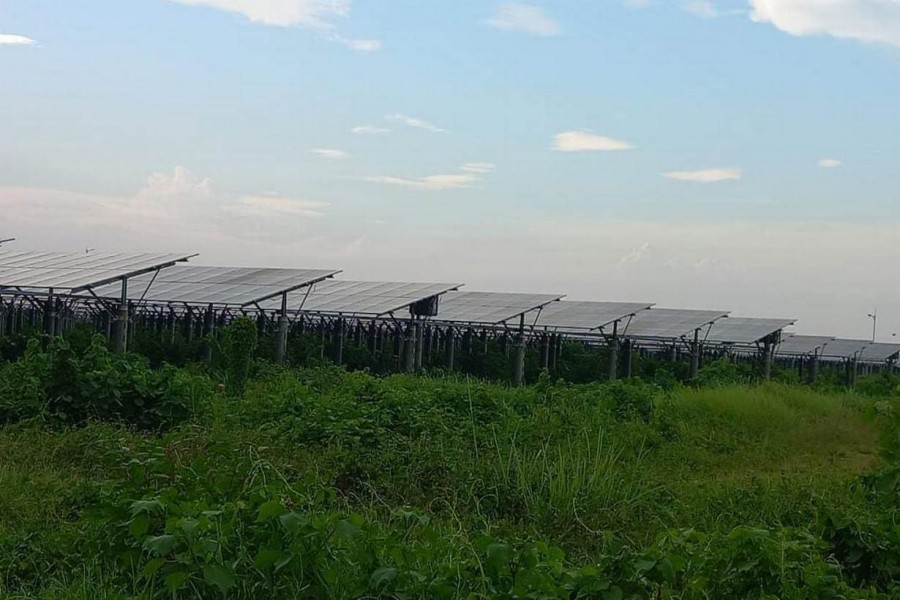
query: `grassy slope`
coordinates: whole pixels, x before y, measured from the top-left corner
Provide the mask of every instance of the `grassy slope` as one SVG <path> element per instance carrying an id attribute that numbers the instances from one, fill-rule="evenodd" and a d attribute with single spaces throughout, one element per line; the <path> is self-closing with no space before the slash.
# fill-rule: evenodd
<path id="1" fill-rule="evenodd" d="M 0 538 L 19 539 L 30 532 L 76 532 L 83 511 L 97 501 L 99 491 L 128 485 L 128 497 L 152 497 L 164 485 L 152 477 L 136 482 L 122 466 L 157 455 L 172 466 L 165 483 L 189 491 L 224 478 L 240 483 L 223 488 L 227 500 L 239 500 L 256 485 L 300 491 L 308 511 L 359 512 L 371 521 L 392 528 L 398 506 L 423 516 L 461 548 L 481 534 L 543 539 L 564 548 L 576 563 L 626 545 L 641 548 L 674 527 L 723 532 L 739 526 L 815 528 L 819 512 L 861 505 L 861 495 L 850 491 L 859 475 L 877 465 L 880 431 L 877 422 L 864 414 L 862 400 L 849 395 L 826 395 L 800 388 L 776 385 L 677 391 L 659 400 L 649 420 L 626 413 L 597 386 L 546 386 L 518 390 L 463 380 L 430 380 L 397 376 L 380 381 L 361 374 L 345 375 L 330 370 L 274 374 L 252 383 L 241 400 L 211 395 L 207 408 L 193 422 L 162 438 L 135 435 L 105 424 L 54 433 L 30 426 L 10 426 L 0 430 Z M 46 579 L 50 596 L 92 597 L 114 587 L 61 572 Z M 109 568 L 98 566 L 89 579 Z"/>

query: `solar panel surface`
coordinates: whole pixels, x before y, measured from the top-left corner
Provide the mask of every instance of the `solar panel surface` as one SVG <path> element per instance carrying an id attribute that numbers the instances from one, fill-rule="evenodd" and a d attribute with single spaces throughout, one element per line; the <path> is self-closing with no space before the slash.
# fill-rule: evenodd
<path id="1" fill-rule="evenodd" d="M 860 361 L 868 363 L 882 363 L 893 359 L 897 359 L 900 352 L 900 344 L 894 343 L 876 343 L 869 344 L 865 347 L 860 355 Z"/>
<path id="2" fill-rule="evenodd" d="M 463 284 L 392 282 L 378 282 L 327 280 L 315 285 L 309 292 L 308 298 L 305 291 L 294 292 L 288 296 L 288 310 L 325 314 L 374 317 L 386 315 L 406 308 L 419 301 L 459 288 Z M 264 307 L 270 310 L 278 309 L 280 304 L 270 300 Z"/>
<path id="3" fill-rule="evenodd" d="M 833 339 L 826 344 L 824 348 L 820 353 L 820 357 L 826 360 L 843 360 L 857 358 L 866 346 L 872 343 L 866 340 L 840 339 Z"/>
<path id="4" fill-rule="evenodd" d="M 636 314 L 622 333 L 625 337 L 636 338 L 650 338 L 664 340 L 675 340 L 686 336 L 727 315 L 727 312 L 722 311 L 652 308 Z"/>
<path id="5" fill-rule="evenodd" d="M 563 296 L 561 295 L 479 292 L 451 292 L 442 297 L 438 314 L 435 320 L 443 322 L 472 324 L 495 325 L 514 319 L 555 302 Z"/>
<path id="6" fill-rule="evenodd" d="M 542 310 L 536 323 L 537 327 L 560 332 L 583 333 L 601 328 L 652 307 L 651 303 L 598 302 L 584 301 L 561 301 L 547 306 Z"/>
<path id="7" fill-rule="evenodd" d="M 825 336 L 792 335 L 783 339 L 776 350 L 776 355 L 781 356 L 802 356 L 811 355 L 835 338 Z"/>
<path id="8" fill-rule="evenodd" d="M 211 267 L 207 266 L 179 266 L 159 272 L 155 279 L 152 273 L 130 279 L 129 298 L 135 300 L 143 298 L 146 302 L 230 306 L 244 306 L 270 299 L 281 294 L 311 285 L 339 273 L 339 270 Z M 120 291 L 119 283 L 99 288 L 93 293 L 101 297 L 118 298 Z"/>
<path id="9" fill-rule="evenodd" d="M 718 320 L 713 324 L 706 338 L 710 342 L 728 344 L 752 344 L 765 338 L 774 333 L 794 324 L 795 320 L 781 319 L 727 317 Z"/>
<path id="10" fill-rule="evenodd" d="M 186 260 L 195 254 L 132 254 L 27 252 L 7 250 L 0 250 L 0 287 L 30 289 L 50 289 L 78 291 L 102 285 L 126 277 L 132 277 Z"/>

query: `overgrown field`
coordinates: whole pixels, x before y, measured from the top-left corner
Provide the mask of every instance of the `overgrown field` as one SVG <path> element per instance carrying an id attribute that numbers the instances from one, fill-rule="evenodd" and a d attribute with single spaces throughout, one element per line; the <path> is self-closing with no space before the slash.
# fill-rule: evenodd
<path id="1" fill-rule="evenodd" d="M 638 598 L 900 598 L 900 453 L 897 382 L 885 376 L 865 384 L 869 394 L 774 384 L 660 388 L 638 381 L 573 386 L 544 377 L 537 385 L 518 389 L 467 378 L 394 376 L 380 378 L 333 368 L 281 369 L 249 359 L 254 342 L 232 332 L 223 338 L 222 361 L 211 371 L 197 367 L 151 369 L 142 358 L 112 356 L 99 341 L 82 350 L 58 342 L 47 352 L 34 345 L 21 360 L 0 365 L 0 591 L 4 598 Z"/>

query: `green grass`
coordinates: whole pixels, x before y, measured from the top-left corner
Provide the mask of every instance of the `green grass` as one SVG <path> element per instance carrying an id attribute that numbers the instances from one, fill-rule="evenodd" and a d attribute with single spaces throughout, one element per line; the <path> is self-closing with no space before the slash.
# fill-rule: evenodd
<path id="1" fill-rule="evenodd" d="M 217 380 L 186 373 L 194 415 L 165 434 L 137 433 L 121 425 L 95 423 L 77 427 L 44 424 L 41 418 L 0 428 L 0 597 L 26 598 L 172 597 L 288 598 L 423 597 L 575 597 L 634 598 L 781 597 L 896 597 L 889 565 L 898 538 L 883 521 L 896 515 L 897 506 L 884 507 L 859 476 L 887 468 L 880 450 L 888 420 L 875 414 L 872 400 L 845 393 L 826 393 L 780 384 L 657 391 L 640 386 L 542 384 L 519 389 L 462 378 L 375 377 L 333 369 L 257 370 L 238 397 L 214 392 Z M 831 518 L 847 519 L 871 545 L 861 553 L 882 565 L 870 576 L 860 564 L 835 564 Z"/>

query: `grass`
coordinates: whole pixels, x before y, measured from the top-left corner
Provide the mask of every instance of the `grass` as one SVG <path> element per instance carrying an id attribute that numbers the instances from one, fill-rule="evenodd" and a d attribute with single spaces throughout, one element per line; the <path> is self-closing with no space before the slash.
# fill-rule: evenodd
<path id="1" fill-rule="evenodd" d="M 165 434 L 138 433 L 112 423 L 47 428 L 40 419 L 0 429 L 0 596 L 22 598 L 204 597 L 339 598 L 366 597 L 575 597 L 573 590 L 595 590 L 582 597 L 688 598 L 773 596 L 802 599 L 812 589 L 855 597 L 887 597 L 897 589 L 871 579 L 854 583 L 831 563 L 826 520 L 837 515 L 868 527 L 889 514 L 859 482 L 860 476 L 886 467 L 879 452 L 887 421 L 873 414 L 871 399 L 777 384 L 675 390 L 664 394 L 636 384 L 628 386 L 542 384 L 520 389 L 460 378 L 376 377 L 327 369 L 258 370 L 238 396 L 216 393 L 214 380 L 190 374 L 192 417 Z M 896 540 L 876 528 L 864 534 L 880 541 L 865 555 L 894 552 Z"/>

